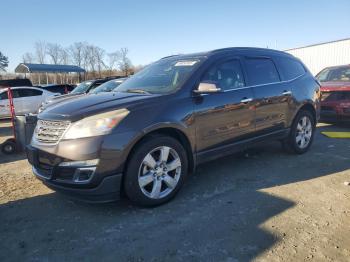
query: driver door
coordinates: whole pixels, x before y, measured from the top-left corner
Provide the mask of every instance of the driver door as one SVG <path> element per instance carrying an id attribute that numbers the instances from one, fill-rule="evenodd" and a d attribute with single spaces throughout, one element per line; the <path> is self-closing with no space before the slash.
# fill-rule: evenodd
<path id="1" fill-rule="evenodd" d="M 236 58 L 227 60 L 214 64 L 201 78 L 201 82 L 209 82 L 214 83 L 222 90 L 216 93 L 201 94 L 196 97 L 195 110 L 196 136 L 197 151 L 199 157 L 208 153 L 229 145 L 252 134 L 255 130 L 255 109 L 253 105 L 254 101 L 254 97 L 252 89 L 246 86 L 242 69 L 240 59 Z"/>

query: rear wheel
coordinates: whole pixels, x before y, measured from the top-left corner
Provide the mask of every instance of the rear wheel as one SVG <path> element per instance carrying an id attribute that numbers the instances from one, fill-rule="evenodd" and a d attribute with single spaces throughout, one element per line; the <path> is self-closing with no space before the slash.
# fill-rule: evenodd
<path id="1" fill-rule="evenodd" d="M 182 145 L 176 140 L 170 137 L 164 136 L 153 136 L 141 143 L 135 150 L 128 163 L 124 181 L 124 186 L 125 192 L 129 199 L 138 205 L 147 206 L 154 206 L 162 204 L 174 197 L 183 184 L 188 171 L 188 164 L 186 152 Z"/>
<path id="2" fill-rule="evenodd" d="M 313 141 L 315 128 L 315 120 L 311 112 L 305 110 L 301 110 L 297 115 L 295 119 L 291 128 L 290 133 L 287 139 L 283 141 L 284 148 L 289 152 L 298 154 L 302 154 L 308 151 Z"/>

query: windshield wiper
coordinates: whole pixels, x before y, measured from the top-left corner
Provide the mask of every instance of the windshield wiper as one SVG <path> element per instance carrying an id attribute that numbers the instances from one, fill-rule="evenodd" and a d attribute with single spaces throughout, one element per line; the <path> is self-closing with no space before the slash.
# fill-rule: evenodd
<path id="1" fill-rule="evenodd" d="M 125 91 L 125 92 L 130 93 L 136 93 L 147 94 L 151 94 L 151 93 L 142 89 L 128 89 L 126 90 Z"/>

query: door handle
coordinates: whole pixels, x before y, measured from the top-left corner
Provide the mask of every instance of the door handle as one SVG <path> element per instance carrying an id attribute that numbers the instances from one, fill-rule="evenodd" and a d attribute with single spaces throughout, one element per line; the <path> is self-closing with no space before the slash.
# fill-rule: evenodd
<path id="1" fill-rule="evenodd" d="M 292 91 L 284 91 L 282 94 L 282 95 L 287 96 L 288 95 L 292 95 Z"/>
<path id="2" fill-rule="evenodd" d="M 242 101 L 240 102 L 245 104 L 253 101 L 253 99 L 251 98 L 244 98 L 241 100 Z"/>

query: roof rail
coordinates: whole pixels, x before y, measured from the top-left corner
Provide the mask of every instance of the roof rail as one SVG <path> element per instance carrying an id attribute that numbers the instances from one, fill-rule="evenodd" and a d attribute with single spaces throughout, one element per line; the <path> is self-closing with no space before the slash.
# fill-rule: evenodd
<path id="1" fill-rule="evenodd" d="M 163 59 L 164 59 L 172 57 L 178 56 L 180 55 L 169 55 L 171 56 L 167 56 L 160 58 Z"/>

